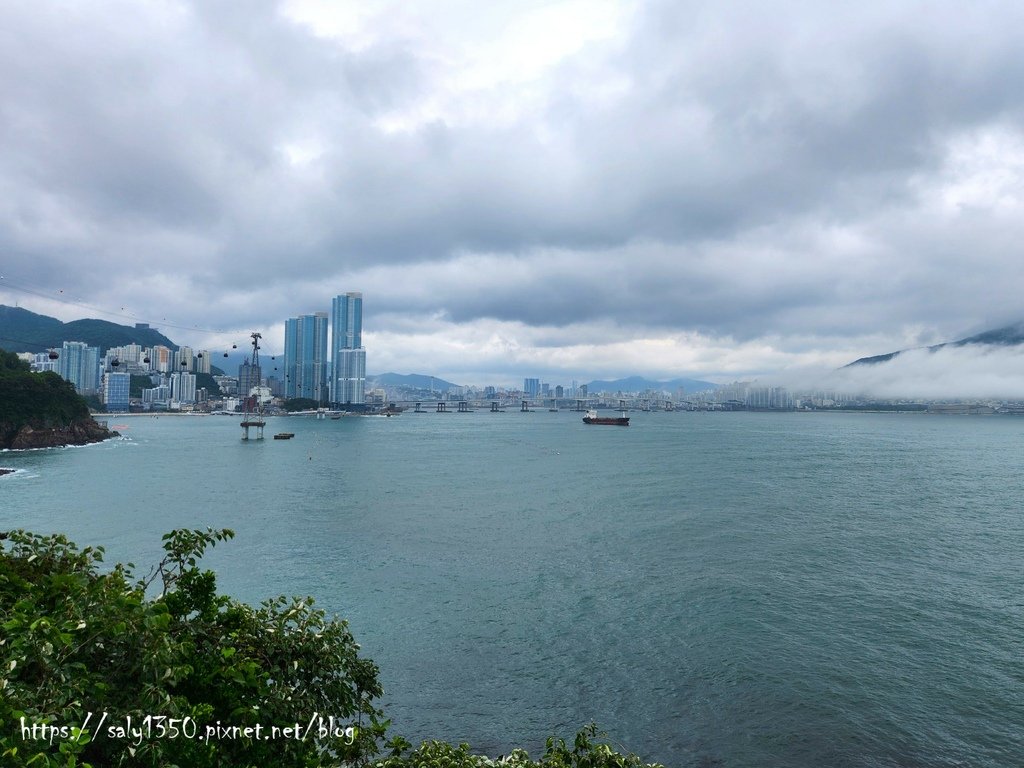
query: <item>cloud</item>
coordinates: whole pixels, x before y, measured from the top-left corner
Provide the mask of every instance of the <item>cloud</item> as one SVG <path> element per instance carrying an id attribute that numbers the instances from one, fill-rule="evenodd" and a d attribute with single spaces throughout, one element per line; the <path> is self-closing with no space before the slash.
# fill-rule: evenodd
<path id="1" fill-rule="evenodd" d="M 816 3 L 543 2 L 431 4 L 293 1 L 284 3 L 112 3 L 96 8 L 24 5 L 8 9 L 0 55 L 0 265 L 8 280 L 49 295 L 66 288 L 94 307 L 133 307 L 151 321 L 234 331 L 277 328 L 285 317 L 325 308 L 334 294 L 362 289 L 378 356 L 402 370 L 407 327 L 441 317 L 452 327 L 428 343 L 445 348 L 449 335 L 470 340 L 457 353 L 491 370 L 489 336 L 476 331 L 496 325 L 521 350 L 517 365 L 556 366 L 593 359 L 595 377 L 624 359 L 644 370 L 757 373 L 767 364 L 815 359 L 823 365 L 1017 321 L 1024 274 L 1016 265 L 1024 228 L 1023 9 L 1011 3 L 826 6 Z M 26 299 L 0 284 L 0 301 Z M 204 344 L 199 331 L 182 343 Z"/>
<path id="2" fill-rule="evenodd" d="M 961 347 L 946 346 L 933 351 L 923 348 L 908 350 L 886 362 L 874 364 L 862 364 L 831 371 L 791 371 L 786 382 L 792 388 L 802 392 L 813 388 L 843 392 L 851 395 L 887 399 L 934 400 L 977 399 L 1024 400 L 1024 348 L 993 345 L 966 345 Z"/>

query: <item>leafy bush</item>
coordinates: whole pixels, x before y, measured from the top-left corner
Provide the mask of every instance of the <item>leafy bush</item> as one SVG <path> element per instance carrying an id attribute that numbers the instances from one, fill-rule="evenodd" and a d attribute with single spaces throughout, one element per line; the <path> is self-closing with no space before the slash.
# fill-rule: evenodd
<path id="1" fill-rule="evenodd" d="M 164 537 L 165 557 L 145 579 L 133 579 L 130 564 L 101 573 L 102 548 L 78 549 L 63 536 L 40 536 L 17 530 L 6 535 L 0 563 L 0 764 L 12 766 L 136 765 L 225 766 L 316 766 L 363 761 L 373 753 L 386 726 L 371 702 L 382 694 L 375 664 L 361 657 L 345 622 L 329 619 L 308 600 L 277 598 L 254 608 L 216 593 L 214 574 L 197 566 L 204 549 L 234 535 L 228 531 L 174 531 Z M 352 728 L 323 736 L 269 738 L 269 726 L 306 725 L 315 713 Z M 110 729 L 125 725 L 129 716 L 137 727 L 149 723 L 147 734 L 137 739 Z M 197 738 L 218 725 L 240 727 L 233 737 Z M 159 589 L 159 595 L 147 599 L 147 588 Z M 175 738 L 165 729 L 172 724 L 179 730 Z M 109 716 L 97 732 L 102 713 Z"/>
<path id="2" fill-rule="evenodd" d="M 578 732 L 571 749 L 563 739 L 548 738 L 544 754 L 535 762 L 524 749 L 515 749 L 508 755 L 495 759 L 473 754 L 468 744 L 453 745 L 439 741 L 426 741 L 414 750 L 410 750 L 412 744 L 399 737 L 389 742 L 390 756 L 375 763 L 375 768 L 516 768 L 662 768 L 655 764 L 645 764 L 636 755 L 619 753 L 607 743 L 595 724 L 591 724 Z"/>

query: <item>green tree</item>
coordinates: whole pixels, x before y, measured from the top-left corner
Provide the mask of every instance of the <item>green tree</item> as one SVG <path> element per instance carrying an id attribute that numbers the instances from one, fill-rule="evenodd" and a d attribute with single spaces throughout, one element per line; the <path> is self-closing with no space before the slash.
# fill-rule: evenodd
<path id="1" fill-rule="evenodd" d="M 154 385 L 150 377 L 145 375 L 130 374 L 130 387 L 129 396 L 132 398 L 141 398 L 143 389 L 154 387 Z"/>
<path id="2" fill-rule="evenodd" d="M 24 425 L 31 424 L 39 428 L 59 427 L 91 418 L 86 401 L 76 393 L 73 385 L 53 372 L 32 373 L 29 365 L 12 353 L 0 349 L 0 446 L 5 446 L 10 438 Z"/>
<path id="3" fill-rule="evenodd" d="M 308 398 L 291 398 L 284 401 L 283 408 L 287 411 L 291 412 L 295 411 L 312 410 L 317 409 L 319 405 L 316 400 Z"/>
<path id="4" fill-rule="evenodd" d="M 164 537 L 165 556 L 144 579 L 134 578 L 131 563 L 102 571 L 102 547 L 79 550 L 62 535 L 42 536 L 15 530 L 3 536 L 0 578 L 0 764 L 13 766 L 138 765 L 169 766 L 321 766 L 363 762 L 374 754 L 386 727 L 372 701 L 382 694 L 376 665 L 361 657 L 345 622 L 327 618 L 310 600 L 275 598 L 256 608 L 217 594 L 214 573 L 197 565 L 206 548 L 233 536 L 231 530 L 175 530 Z M 334 717 L 338 726 L 333 734 L 310 733 L 306 738 L 267 738 L 271 726 L 307 725 L 313 716 Z M 120 737 L 111 727 L 124 726 L 127 717 L 147 731 L 138 739 Z M 196 738 L 218 724 L 239 727 L 232 737 Z M 104 712 L 108 716 L 102 731 L 95 730 Z"/>
<path id="5" fill-rule="evenodd" d="M 548 738 L 543 756 L 533 761 L 524 749 L 515 749 L 505 756 L 496 760 L 483 755 L 473 754 L 469 745 L 464 743 L 457 746 L 441 741 L 426 741 L 413 751 L 409 742 L 399 737 L 389 742 L 390 754 L 376 763 L 374 768 L 663 768 L 656 764 L 645 764 L 637 755 L 620 753 L 608 743 L 606 734 L 600 733 L 597 726 L 592 723 L 578 732 L 571 747 L 562 739 Z"/>

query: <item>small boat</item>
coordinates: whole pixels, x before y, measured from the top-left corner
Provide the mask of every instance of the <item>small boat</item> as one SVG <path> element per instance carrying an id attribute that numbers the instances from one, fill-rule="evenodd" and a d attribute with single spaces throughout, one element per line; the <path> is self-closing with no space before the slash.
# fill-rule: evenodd
<path id="1" fill-rule="evenodd" d="M 285 440 L 290 439 L 294 437 L 294 433 L 286 432 L 276 433 L 273 437 L 273 439 L 278 440 Z"/>
<path id="2" fill-rule="evenodd" d="M 630 419 L 626 416 L 624 411 L 621 417 L 599 417 L 596 410 L 590 408 L 582 419 L 585 424 L 610 425 L 628 426 Z"/>

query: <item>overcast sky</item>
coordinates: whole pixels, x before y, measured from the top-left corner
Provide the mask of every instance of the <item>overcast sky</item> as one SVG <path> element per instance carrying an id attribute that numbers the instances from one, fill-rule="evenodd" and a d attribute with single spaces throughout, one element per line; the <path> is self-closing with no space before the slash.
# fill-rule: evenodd
<path id="1" fill-rule="evenodd" d="M 99 317 L 120 322 L 150 321 L 178 343 L 217 348 L 262 331 L 267 352 L 281 351 L 285 318 L 329 308 L 332 295 L 362 290 L 369 372 L 432 373 L 460 383 L 519 383 L 528 375 L 555 383 L 639 374 L 662 379 L 686 375 L 722 382 L 838 367 L 858 357 L 957 338 L 1024 319 L 1024 3 L 563 1 L 340 2 L 0 2 L 0 301 L 62 318 Z"/>

